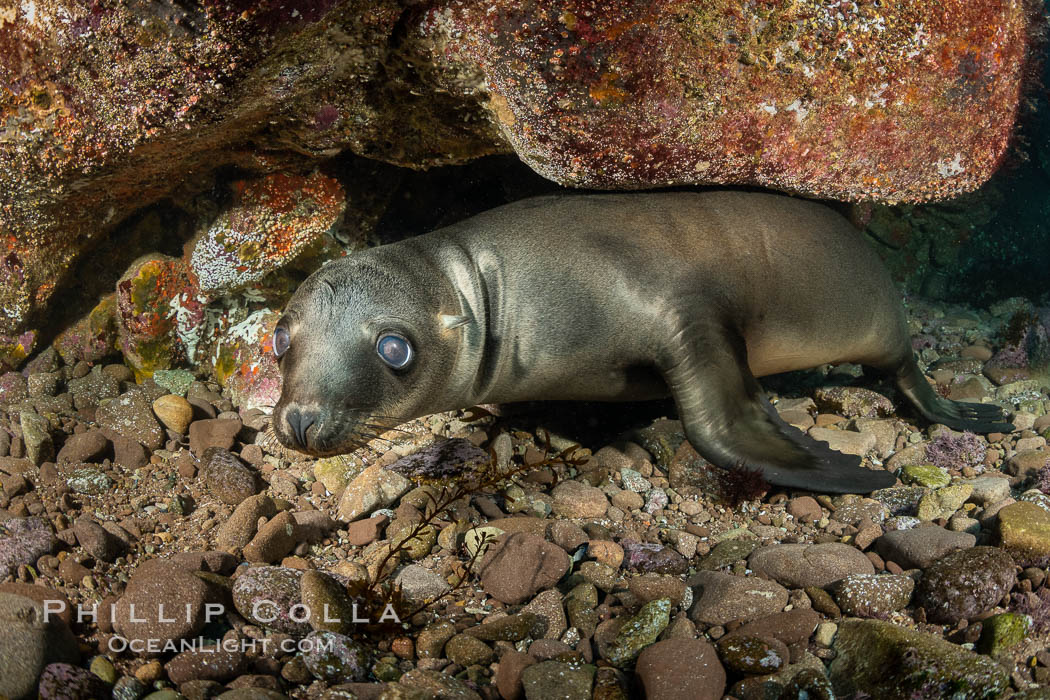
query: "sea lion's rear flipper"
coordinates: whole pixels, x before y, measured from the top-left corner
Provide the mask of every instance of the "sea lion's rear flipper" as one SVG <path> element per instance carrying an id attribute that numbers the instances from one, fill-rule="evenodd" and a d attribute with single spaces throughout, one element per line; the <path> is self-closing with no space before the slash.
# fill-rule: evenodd
<path id="1" fill-rule="evenodd" d="M 892 372 L 895 376 L 898 388 L 927 420 L 945 425 L 952 429 L 983 433 L 997 432 L 1008 433 L 1014 430 L 1014 425 L 1006 421 L 1003 410 L 995 404 L 970 403 L 953 401 L 939 396 L 928 383 L 910 352 Z"/>
<path id="2" fill-rule="evenodd" d="M 893 485 L 896 480 L 892 473 L 863 468 L 859 457 L 834 451 L 825 443 L 814 440 L 781 419 L 748 369 L 742 342 L 733 343 L 724 332 L 706 333 L 703 340 L 692 339 L 671 350 L 672 357 L 663 369 L 664 376 L 675 398 L 687 437 L 700 455 L 715 465 L 726 469 L 740 467 L 760 471 L 768 482 L 775 485 L 830 493 L 866 493 Z"/>

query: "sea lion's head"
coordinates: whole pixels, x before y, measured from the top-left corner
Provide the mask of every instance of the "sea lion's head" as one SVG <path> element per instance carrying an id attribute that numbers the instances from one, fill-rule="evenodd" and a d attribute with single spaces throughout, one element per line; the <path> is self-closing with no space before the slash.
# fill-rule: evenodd
<path id="1" fill-rule="evenodd" d="M 443 378 L 447 380 L 455 355 L 455 339 L 442 325 L 441 302 L 435 289 L 441 290 L 441 282 L 407 273 L 395 257 L 376 249 L 329 263 L 308 277 L 291 298 L 274 332 L 273 344 L 283 378 L 282 393 L 273 411 L 273 432 L 284 446 L 319 457 L 350 452 L 381 432 L 404 421 L 433 411 L 433 400 L 441 395 Z"/>

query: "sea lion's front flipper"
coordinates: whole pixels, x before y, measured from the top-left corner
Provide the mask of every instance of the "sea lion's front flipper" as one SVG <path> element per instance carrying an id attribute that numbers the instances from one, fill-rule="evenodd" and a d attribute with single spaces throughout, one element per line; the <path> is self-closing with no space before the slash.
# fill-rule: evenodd
<path id="1" fill-rule="evenodd" d="M 694 338 L 673 349 L 663 374 L 675 398 L 687 437 L 701 456 L 721 468 L 742 467 L 760 471 L 770 484 L 822 492 L 865 493 L 894 485 L 896 479 L 892 473 L 863 468 L 859 457 L 834 451 L 827 444 L 814 440 L 781 419 L 748 369 L 742 341 L 735 343 L 720 333 L 706 333 L 702 341 Z"/>

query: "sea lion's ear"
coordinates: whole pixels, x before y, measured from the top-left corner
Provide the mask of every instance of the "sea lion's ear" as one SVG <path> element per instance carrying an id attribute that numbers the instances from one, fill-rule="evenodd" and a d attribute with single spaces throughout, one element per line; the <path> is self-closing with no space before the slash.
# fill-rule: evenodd
<path id="1" fill-rule="evenodd" d="M 453 315 L 441 314 L 440 317 L 442 324 L 446 329 L 452 329 L 460 327 L 467 324 L 472 320 L 470 316 L 464 315 Z"/>

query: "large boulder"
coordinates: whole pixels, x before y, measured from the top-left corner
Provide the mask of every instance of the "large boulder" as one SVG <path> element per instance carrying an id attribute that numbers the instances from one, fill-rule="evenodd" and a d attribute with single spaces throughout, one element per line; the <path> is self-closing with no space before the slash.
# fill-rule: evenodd
<path id="1" fill-rule="evenodd" d="M 410 59 L 416 53 L 426 54 L 435 42 L 403 28 L 412 24 L 417 12 L 394 0 L 326 0 L 306 6 L 267 0 L 256 3 L 186 5 L 168 0 L 153 4 L 94 5 L 76 0 L 57 0 L 6 9 L 0 19 L 0 161 L 0 190 L 6 192 L 0 218 L 0 363 L 15 364 L 30 350 L 35 335 L 20 332 L 43 309 L 63 280 L 75 284 L 80 276 L 71 274 L 83 252 L 93 248 L 131 213 L 152 202 L 205 190 L 215 169 L 233 165 L 254 172 L 307 166 L 347 148 L 368 156 L 415 167 L 467 159 L 504 149 L 477 100 L 449 96 L 446 87 L 433 84 L 438 68 L 416 71 Z"/>
<path id="2" fill-rule="evenodd" d="M 489 109 L 519 156 L 542 174 L 561 183 L 594 188 L 632 188 L 692 183 L 749 183 L 837 199 L 927 200 L 974 189 L 993 173 L 1012 133 L 1029 42 L 1029 19 L 1025 3 L 967 2 L 926 3 L 914 1 L 829 7 L 819 2 L 778 0 L 755 4 L 678 0 L 662 3 L 620 3 L 597 10 L 589 0 L 462 2 L 427 17 L 450 37 L 450 48 L 466 68 L 481 68 L 489 94 Z"/>
<path id="3" fill-rule="evenodd" d="M 196 350 L 213 327 L 227 335 L 267 307 L 231 303 L 205 310 L 206 302 L 308 252 L 341 208 L 337 200 L 349 180 L 369 181 L 368 166 L 354 167 L 338 184 L 307 172 L 343 151 L 414 169 L 512 151 L 544 176 L 564 185 L 628 189 L 684 183 L 754 184 L 823 197 L 917 201 L 969 191 L 987 178 L 1003 155 L 1020 99 L 1033 0 L 926 3 L 914 0 L 829 10 L 821 3 L 780 0 L 743 7 L 730 2 L 623 3 L 596 13 L 588 1 L 478 2 L 326 0 L 305 5 L 277 2 L 188 5 L 173 2 L 96 5 L 73 0 L 20 4 L 0 17 L 0 144 L 0 368 L 18 366 L 33 349 L 44 323 L 72 328 L 59 343 L 68 357 L 97 358 L 115 348 L 111 303 L 78 325 L 46 312 L 55 293 L 81 283 L 99 286 L 98 265 L 87 265 L 88 251 L 121 273 L 138 253 L 165 252 L 131 274 L 157 306 L 120 307 L 120 346 L 141 373 L 200 358 L 237 368 L 242 389 L 261 405 L 272 396 L 273 378 L 249 350 L 226 360 Z M 201 198 L 231 166 L 254 177 L 225 195 Z M 170 221 L 140 212 L 159 201 L 183 215 Z M 281 221 L 282 203 L 294 202 L 296 222 Z M 133 237 L 153 229 L 152 248 Z M 154 294 L 149 281 L 175 284 Z"/>

